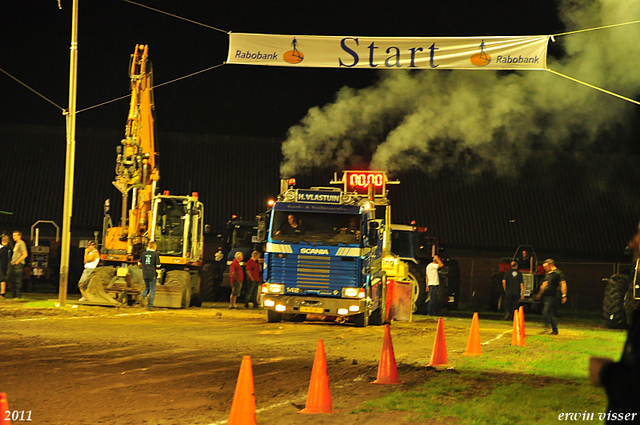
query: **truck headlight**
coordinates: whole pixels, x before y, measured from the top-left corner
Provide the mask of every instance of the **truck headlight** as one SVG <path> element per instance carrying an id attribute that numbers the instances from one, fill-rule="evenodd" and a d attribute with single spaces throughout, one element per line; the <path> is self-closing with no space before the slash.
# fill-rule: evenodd
<path id="1" fill-rule="evenodd" d="M 280 294 L 284 293 L 284 285 L 275 283 L 271 283 L 267 285 L 267 293 L 274 294 Z"/>
<path id="2" fill-rule="evenodd" d="M 358 288 L 343 288 L 343 297 L 348 297 L 353 298 L 357 297 L 358 293 Z"/>

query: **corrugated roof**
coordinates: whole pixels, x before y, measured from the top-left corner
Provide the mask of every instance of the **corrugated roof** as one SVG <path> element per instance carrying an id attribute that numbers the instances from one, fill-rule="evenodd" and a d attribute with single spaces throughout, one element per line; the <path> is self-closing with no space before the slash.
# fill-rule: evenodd
<path id="1" fill-rule="evenodd" d="M 532 152 L 518 177 L 499 177 L 494 173 L 469 174 L 462 169 L 442 171 L 435 175 L 417 171 L 398 173 L 390 177 L 401 179 L 401 185 L 389 187 L 395 223 L 406 223 L 415 220 L 450 248 L 481 250 L 512 250 L 519 244 L 532 244 L 538 252 L 620 253 L 636 229 L 639 215 L 640 175 L 637 157 L 616 154 L 566 155 Z M 279 189 L 280 140 L 250 137 L 160 133 L 158 139 L 160 176 L 159 188 L 175 194 L 198 192 L 205 205 L 205 221 L 216 229 L 234 213 L 249 220 L 265 209 L 267 200 L 276 196 Z M 37 220 L 46 219 L 62 223 L 66 143 L 64 128 L 0 125 L 5 169 L 0 185 L 0 211 L 13 211 L 12 215 L 0 214 L 0 231 L 12 227 L 28 227 Z M 120 194 L 113 186 L 116 151 L 122 132 L 78 128 L 76 140 L 74 202 L 72 227 L 84 231 L 101 229 L 104 199 L 111 198 L 113 223 L 119 222 Z M 297 177 L 298 187 L 327 186 L 336 169 L 315 171 Z"/>

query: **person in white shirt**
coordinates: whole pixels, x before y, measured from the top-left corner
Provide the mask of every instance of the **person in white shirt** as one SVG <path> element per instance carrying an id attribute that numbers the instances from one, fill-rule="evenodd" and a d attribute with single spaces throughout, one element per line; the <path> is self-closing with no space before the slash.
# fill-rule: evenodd
<path id="1" fill-rule="evenodd" d="M 437 315 L 438 311 L 437 302 L 438 298 L 439 278 L 438 270 L 444 266 L 444 264 L 438 255 L 435 255 L 432 262 L 426 266 L 426 272 L 427 290 L 430 294 L 430 296 L 427 308 L 427 315 L 433 316 Z"/>
<path id="2" fill-rule="evenodd" d="M 84 260 L 84 270 L 78 284 L 82 297 L 79 301 L 85 301 L 85 291 L 87 288 L 89 282 L 89 278 L 98 265 L 100 260 L 100 254 L 96 247 L 95 241 L 89 241 L 85 249 Z"/>

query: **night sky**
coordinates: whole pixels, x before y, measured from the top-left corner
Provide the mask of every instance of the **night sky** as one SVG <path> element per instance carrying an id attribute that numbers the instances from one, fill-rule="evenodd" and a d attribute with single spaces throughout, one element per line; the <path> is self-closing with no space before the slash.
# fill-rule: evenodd
<path id="1" fill-rule="evenodd" d="M 236 0 L 232 2 L 139 0 L 143 4 L 226 31 L 281 34 L 387 36 L 534 35 L 556 33 L 564 29 L 553 0 L 446 1 L 414 1 L 400 0 L 388 3 L 344 1 L 337 2 Z M 360 88 L 369 86 L 379 77 L 378 71 L 350 69 L 292 69 L 273 67 L 226 65 L 210 71 L 155 89 L 157 131 L 261 136 L 285 138 L 289 128 L 300 122 L 309 108 L 330 103 L 341 86 Z M 149 44 L 156 85 L 220 64 L 227 58 L 228 35 L 120 0 L 80 1 L 79 28 L 78 111 L 128 94 L 127 62 L 136 44 Z M 0 15 L 0 67 L 61 107 L 68 106 L 69 54 L 72 1 L 61 0 L 61 11 L 56 0 L 16 0 L 4 3 Z M 51 125 L 65 125 L 61 111 L 5 75 L 0 73 L 0 122 Z M 113 129 L 124 128 L 129 100 L 124 99 L 107 105 L 78 113 L 77 126 Z"/>

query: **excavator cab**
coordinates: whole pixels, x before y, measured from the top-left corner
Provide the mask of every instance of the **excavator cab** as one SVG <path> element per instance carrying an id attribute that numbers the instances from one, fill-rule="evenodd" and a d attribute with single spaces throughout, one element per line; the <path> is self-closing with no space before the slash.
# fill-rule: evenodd
<path id="1" fill-rule="evenodd" d="M 182 257 L 187 262 L 196 262 L 201 260 L 202 254 L 203 212 L 203 205 L 198 199 L 197 195 L 189 196 L 173 196 L 166 194 L 153 197 L 153 221 L 155 225 L 150 236 L 150 240 L 154 240 L 157 244 L 157 251 L 162 256 Z"/>

